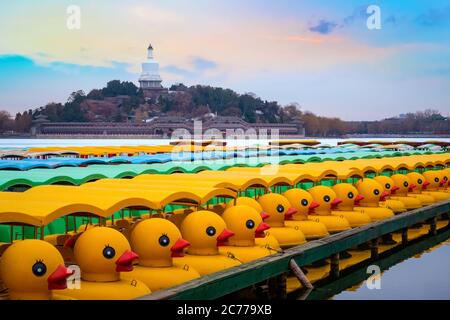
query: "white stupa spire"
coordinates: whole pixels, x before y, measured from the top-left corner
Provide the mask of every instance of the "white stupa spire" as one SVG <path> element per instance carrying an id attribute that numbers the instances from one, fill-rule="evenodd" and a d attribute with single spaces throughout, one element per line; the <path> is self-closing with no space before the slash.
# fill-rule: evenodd
<path id="1" fill-rule="evenodd" d="M 147 59 L 142 65 L 142 71 L 139 80 L 141 88 L 146 89 L 157 88 L 161 88 L 162 86 L 161 84 L 162 80 L 159 74 L 159 63 L 154 60 L 153 53 L 153 48 L 150 43 L 147 50 Z"/>
<path id="2" fill-rule="evenodd" d="M 149 44 L 147 51 L 147 59 L 153 59 L 153 48 L 151 44 Z"/>

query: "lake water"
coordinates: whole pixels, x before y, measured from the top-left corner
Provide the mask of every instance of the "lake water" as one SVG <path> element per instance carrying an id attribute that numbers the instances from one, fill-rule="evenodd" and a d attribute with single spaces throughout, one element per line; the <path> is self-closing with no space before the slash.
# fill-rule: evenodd
<path id="1" fill-rule="evenodd" d="M 57 146 L 117 146 L 152 145 L 165 145 L 170 143 L 171 139 L 0 139 L 0 149 L 21 148 L 34 147 Z M 367 141 L 371 140 L 386 141 L 397 141 L 401 140 L 414 141 L 424 141 L 437 140 L 450 142 L 450 138 L 363 138 L 337 139 L 331 138 L 327 139 L 305 138 L 303 139 L 313 139 L 329 145 L 336 145 L 340 141 L 350 140 Z M 268 140 L 228 140 L 227 144 L 231 146 L 237 145 L 241 145 L 268 144 Z"/>
<path id="2" fill-rule="evenodd" d="M 411 299 L 415 300 L 432 299 L 450 299 L 450 278 L 449 274 L 450 266 L 450 239 L 427 251 L 422 254 L 408 259 L 392 267 L 381 275 L 381 289 L 369 289 L 364 281 L 359 288 L 345 291 L 335 296 L 331 299 L 338 300 L 390 300 Z"/>

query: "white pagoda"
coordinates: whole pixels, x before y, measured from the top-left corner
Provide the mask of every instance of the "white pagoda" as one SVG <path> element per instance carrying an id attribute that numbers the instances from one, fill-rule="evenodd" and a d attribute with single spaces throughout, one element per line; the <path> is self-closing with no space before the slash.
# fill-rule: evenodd
<path id="1" fill-rule="evenodd" d="M 150 98 L 154 98 L 159 96 L 168 92 L 168 90 L 162 86 L 162 80 L 159 74 L 159 63 L 154 59 L 153 52 L 153 48 L 150 43 L 147 50 L 147 60 L 142 63 L 142 70 L 141 74 L 139 78 L 140 87 L 143 91 L 145 97 Z"/>

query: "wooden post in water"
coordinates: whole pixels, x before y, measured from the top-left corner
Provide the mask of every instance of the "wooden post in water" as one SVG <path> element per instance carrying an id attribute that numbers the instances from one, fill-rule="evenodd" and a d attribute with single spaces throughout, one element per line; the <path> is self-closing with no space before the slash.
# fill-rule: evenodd
<path id="1" fill-rule="evenodd" d="M 289 261 L 289 265 L 290 269 L 294 274 L 300 282 L 304 288 L 308 289 L 312 289 L 314 288 L 313 286 L 307 277 L 303 272 L 294 259 L 292 259 Z"/>
<path id="2" fill-rule="evenodd" d="M 276 278 L 277 284 L 278 284 L 277 288 L 277 292 L 276 295 L 277 299 L 281 299 L 286 300 L 287 298 L 287 277 L 286 273 L 283 273 L 277 277 Z"/>
<path id="3" fill-rule="evenodd" d="M 407 245 L 408 241 L 408 228 L 403 228 L 401 232 L 402 241 L 401 239 L 402 246 L 403 245 Z"/>
<path id="4" fill-rule="evenodd" d="M 330 260 L 330 276 L 333 278 L 338 278 L 340 270 L 339 269 L 339 262 L 340 258 L 339 257 L 339 253 L 334 253 L 336 254 L 331 255 Z"/>

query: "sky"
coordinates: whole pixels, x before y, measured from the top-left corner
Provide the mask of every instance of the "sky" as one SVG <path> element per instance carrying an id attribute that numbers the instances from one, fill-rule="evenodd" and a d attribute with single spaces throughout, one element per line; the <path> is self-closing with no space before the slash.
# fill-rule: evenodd
<path id="1" fill-rule="evenodd" d="M 149 43 L 153 44 L 155 58 L 159 64 L 164 86 L 179 82 L 189 85 L 201 84 L 230 88 L 240 93 L 251 92 L 266 100 L 277 101 L 282 105 L 297 102 L 302 110 L 308 110 L 323 116 L 335 116 L 345 120 L 374 120 L 430 108 L 440 110 L 445 116 L 450 114 L 450 1 L 434 0 L 339 1 L 325 0 L 229 0 L 225 1 L 207 0 L 141 0 L 122 1 L 116 0 L 58 0 L 17 0 L 0 2 L 0 110 L 8 110 L 11 114 L 44 105 L 49 102 L 65 102 L 71 92 L 81 89 L 88 93 L 91 89 L 103 87 L 110 80 L 133 81 L 137 86 L 141 63 L 146 59 L 146 49 Z M 67 10 L 72 4 L 80 8 L 80 29 L 70 29 L 67 25 L 72 16 Z M 368 29 L 367 20 L 373 19 L 373 11 L 366 12 L 372 4 L 380 9 L 380 29 Z"/>

